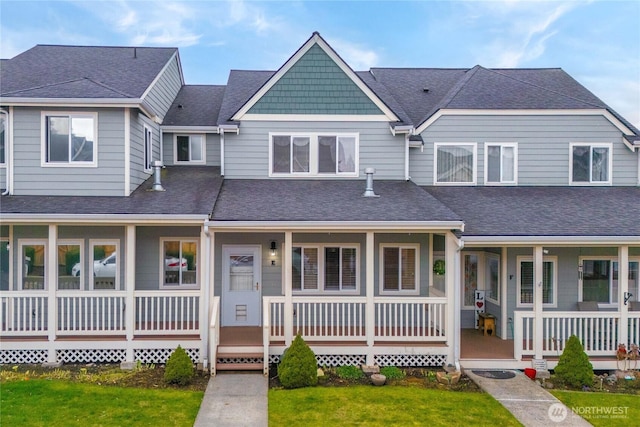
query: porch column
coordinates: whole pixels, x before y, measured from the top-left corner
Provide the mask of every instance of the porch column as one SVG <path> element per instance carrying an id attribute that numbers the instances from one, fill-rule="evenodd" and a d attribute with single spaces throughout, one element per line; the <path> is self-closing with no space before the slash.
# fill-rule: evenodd
<path id="1" fill-rule="evenodd" d="M 620 315 L 619 324 L 619 343 L 625 343 L 628 349 L 631 342 L 628 342 L 628 321 L 629 305 L 624 303 L 625 299 L 624 297 L 628 294 L 629 288 L 628 278 L 629 276 L 629 246 L 618 246 L 618 253 L 619 268 L 618 281 L 619 292 L 618 299 L 618 303 Z"/>
<path id="2" fill-rule="evenodd" d="M 210 359 L 207 353 L 209 348 L 209 331 L 211 303 L 212 299 L 209 297 L 210 283 L 210 271 L 212 266 L 210 257 L 211 251 L 210 243 L 212 239 L 212 236 L 207 225 L 201 227 L 201 233 L 200 240 L 202 249 L 199 252 L 199 265 L 202 266 L 199 270 L 200 277 L 199 280 L 200 286 L 199 309 L 199 325 L 201 343 L 200 346 L 200 363 L 202 363 L 202 369 L 206 371 L 206 365 Z"/>
<path id="3" fill-rule="evenodd" d="M 48 352 L 47 363 L 54 364 L 57 362 L 57 357 L 55 347 L 54 348 L 57 332 L 58 322 L 57 303 L 56 296 L 58 272 L 57 271 L 57 241 L 58 227 L 54 223 L 48 226 L 48 240 L 46 258 L 45 287 L 48 293 L 47 304 L 47 308 L 48 316 L 47 320 L 48 330 Z"/>
<path id="4" fill-rule="evenodd" d="M 446 325 L 445 329 L 446 337 L 446 342 L 448 349 L 448 363 L 456 364 L 460 358 L 460 301 L 461 281 L 460 270 L 461 268 L 459 247 L 457 239 L 453 233 L 447 232 L 445 239 L 445 267 L 445 286 L 447 301 Z"/>
<path id="5" fill-rule="evenodd" d="M 124 281 L 126 294 L 125 295 L 125 327 L 127 344 L 126 347 L 126 358 L 125 362 L 130 363 L 134 363 L 134 356 L 133 343 L 135 323 L 135 261 L 136 239 L 136 225 L 127 225 L 125 231 L 125 246 Z"/>
<path id="6" fill-rule="evenodd" d="M 366 327 L 365 333 L 366 333 L 367 346 L 366 365 L 373 366 L 375 363 L 373 351 L 375 332 L 375 302 L 374 298 L 375 288 L 375 281 L 374 283 L 375 271 L 374 259 L 375 253 L 374 232 L 368 231 L 366 234 L 366 271 L 365 275 L 366 291 L 366 311 L 365 315 Z"/>
<path id="7" fill-rule="evenodd" d="M 283 266 L 284 270 L 284 278 L 285 284 L 284 288 L 285 292 L 284 311 L 284 330 L 285 346 L 290 346 L 293 339 L 293 312 L 292 289 L 292 231 L 285 231 L 285 241 L 282 249 L 284 262 Z"/>
<path id="8" fill-rule="evenodd" d="M 501 324 L 501 336 L 503 340 L 508 339 L 508 320 L 507 301 L 508 279 L 508 272 L 507 265 L 508 251 L 508 247 L 501 247 L 501 260 L 500 265 L 501 269 L 500 276 L 500 290 Z"/>
<path id="9" fill-rule="evenodd" d="M 543 246 L 535 246 L 533 259 L 534 263 L 534 275 L 533 279 L 534 287 L 534 302 L 533 306 L 534 316 L 534 326 L 533 330 L 534 348 L 534 359 L 542 359 L 543 347 L 543 263 Z"/>

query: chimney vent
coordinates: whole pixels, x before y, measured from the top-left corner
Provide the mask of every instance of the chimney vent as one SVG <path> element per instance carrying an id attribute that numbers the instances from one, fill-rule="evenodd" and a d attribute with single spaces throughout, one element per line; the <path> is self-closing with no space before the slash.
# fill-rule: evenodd
<path id="1" fill-rule="evenodd" d="M 152 191 L 164 191 L 166 190 L 162 187 L 161 180 L 161 170 L 163 166 L 162 162 L 158 160 L 152 162 L 152 166 L 154 170 L 154 182 L 152 187 Z"/>
<path id="2" fill-rule="evenodd" d="M 365 169 L 366 179 L 366 188 L 364 194 L 363 192 L 363 197 L 381 197 L 378 195 L 376 195 L 373 189 L 373 174 L 377 171 L 373 168 L 367 168 Z"/>

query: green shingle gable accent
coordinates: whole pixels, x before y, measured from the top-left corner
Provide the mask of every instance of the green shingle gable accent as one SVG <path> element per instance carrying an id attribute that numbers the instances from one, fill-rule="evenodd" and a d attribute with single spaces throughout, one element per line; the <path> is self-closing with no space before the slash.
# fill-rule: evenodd
<path id="1" fill-rule="evenodd" d="M 352 115 L 379 115 L 384 114 L 368 97 L 316 43 L 249 109 L 248 114 L 313 114 Z"/>

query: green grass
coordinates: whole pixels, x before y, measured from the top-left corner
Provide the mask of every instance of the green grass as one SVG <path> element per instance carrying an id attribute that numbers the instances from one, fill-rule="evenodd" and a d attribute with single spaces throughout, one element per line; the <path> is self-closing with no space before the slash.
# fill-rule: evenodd
<path id="1" fill-rule="evenodd" d="M 290 390 L 276 389 L 269 389 L 269 425 L 306 426 L 356 425 L 381 426 L 443 426 L 462 425 L 485 426 L 519 426 L 520 424 L 513 416 L 488 394 L 408 387 L 386 386 L 382 387 L 364 386 L 352 386 L 348 387 L 319 387 Z"/>
<path id="2" fill-rule="evenodd" d="M 568 407 L 572 409 L 588 421 L 595 426 L 605 426 L 609 427 L 637 425 L 640 415 L 640 395 L 635 395 L 616 393 L 606 393 L 552 390 L 551 393 Z"/>
<path id="3" fill-rule="evenodd" d="M 27 381 L 3 382 L 0 386 L 1 425 L 62 427 L 75 426 L 192 426 L 194 422 L 203 396 L 202 392 L 162 389 L 157 390 L 94 385 L 52 380 L 31 380 Z"/>

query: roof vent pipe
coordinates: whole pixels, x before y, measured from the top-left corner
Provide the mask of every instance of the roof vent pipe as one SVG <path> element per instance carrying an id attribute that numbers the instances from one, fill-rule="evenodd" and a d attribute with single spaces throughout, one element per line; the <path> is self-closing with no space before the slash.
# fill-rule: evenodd
<path id="1" fill-rule="evenodd" d="M 162 187 L 161 180 L 161 170 L 163 166 L 162 162 L 158 160 L 152 162 L 152 166 L 154 170 L 154 182 L 152 187 L 152 191 L 164 191 L 166 190 Z"/>
<path id="2" fill-rule="evenodd" d="M 373 174 L 377 171 L 373 168 L 367 168 L 365 169 L 366 179 L 366 188 L 364 194 L 363 192 L 363 197 L 379 197 L 381 196 L 375 194 L 373 188 Z"/>

